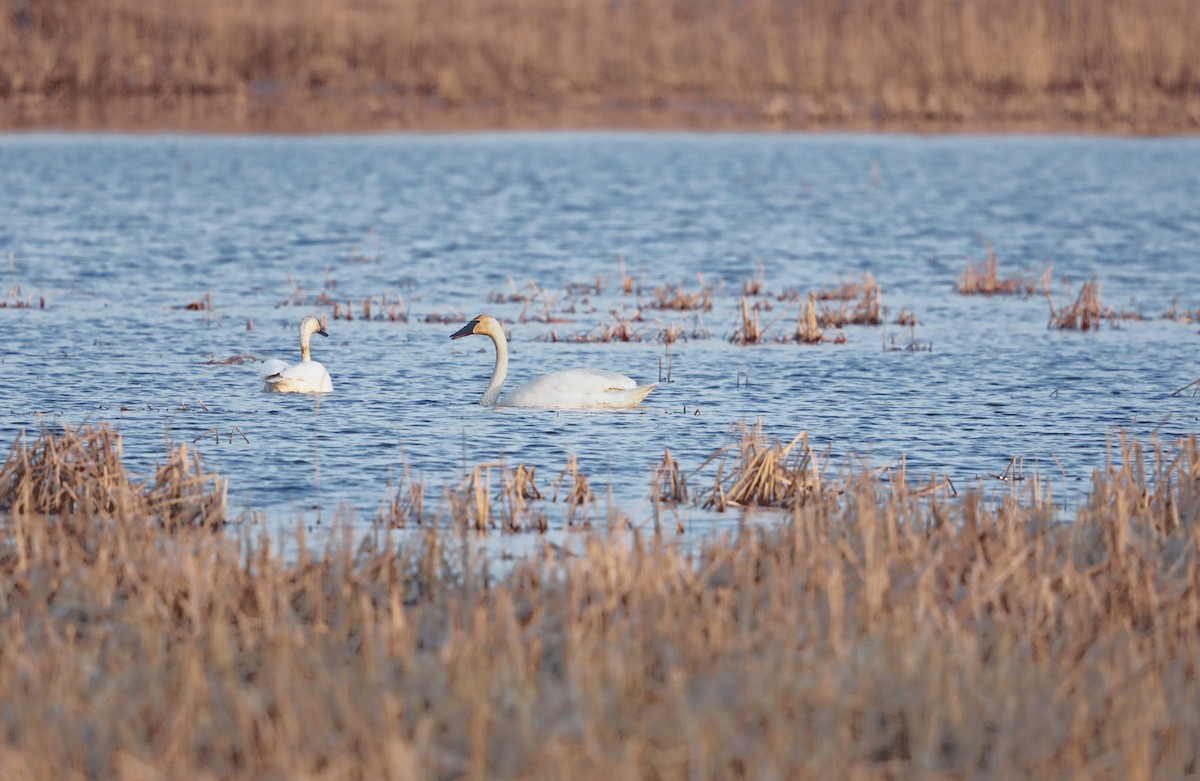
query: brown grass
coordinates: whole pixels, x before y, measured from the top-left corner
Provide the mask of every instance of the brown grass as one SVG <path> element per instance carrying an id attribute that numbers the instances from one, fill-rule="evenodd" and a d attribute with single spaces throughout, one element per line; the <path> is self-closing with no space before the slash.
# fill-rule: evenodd
<path id="1" fill-rule="evenodd" d="M 824 334 L 819 324 L 817 313 L 817 306 L 814 293 L 810 293 L 808 300 L 802 308 L 797 321 L 796 340 L 804 344 L 818 344 L 824 339 Z"/>
<path id="2" fill-rule="evenodd" d="M 759 317 L 759 310 L 757 306 L 751 307 L 747 298 L 743 296 L 740 301 L 740 307 L 741 315 L 740 324 L 730 338 L 731 342 L 741 345 L 760 344 L 764 341 L 764 330 Z"/>
<path id="3" fill-rule="evenodd" d="M 778 528 L 746 528 L 732 539 L 702 539 L 686 554 L 652 539 L 590 535 L 574 556 L 547 547 L 501 571 L 474 565 L 466 544 L 451 534 L 337 536 L 315 551 L 300 528 L 285 557 L 271 543 L 185 526 L 170 532 L 133 514 L 87 524 L 89 505 L 68 502 L 54 518 L 25 506 L 0 517 L 1 763 L 6 778 L 403 779 L 928 778 L 1185 778 L 1200 766 L 1200 552 L 1200 444 L 1193 436 L 1169 448 L 1121 441 L 1069 524 L 1058 523 L 1050 506 L 1008 497 L 990 503 L 973 491 L 954 501 L 884 489 L 867 474 L 797 505 Z M 20 497 L 45 481 L 25 471 L 10 487 Z M 103 445 L 86 457 L 113 466 Z"/>
<path id="4" fill-rule="evenodd" d="M 760 418 L 752 428 L 742 421 L 736 429 L 737 442 L 719 450 L 705 462 L 717 461 L 718 465 L 713 488 L 703 502 L 703 506 L 722 512 L 731 507 L 758 506 L 763 507 L 794 508 L 814 498 L 820 499 L 835 489 L 826 485 L 822 477 L 823 470 L 809 444 L 807 432 L 802 432 L 786 445 L 779 440 L 770 440 L 763 432 Z M 725 472 L 728 453 L 736 449 L 737 457 L 727 476 Z"/>
<path id="5" fill-rule="evenodd" d="M 663 461 L 655 468 L 652 483 L 654 487 L 653 494 L 657 501 L 669 504 L 677 504 L 686 503 L 689 498 L 686 475 L 680 468 L 678 461 L 672 456 L 669 449 L 664 449 Z"/>
<path id="6" fill-rule="evenodd" d="M 707 312 L 712 310 L 712 288 L 705 285 L 702 274 L 697 274 L 700 286 L 699 290 L 694 292 L 685 290 L 682 282 L 674 287 L 668 284 L 655 288 L 653 292 L 654 299 L 650 304 L 652 308 L 685 311 L 697 310 Z"/>
<path id="7" fill-rule="evenodd" d="M 637 124 L 665 114 L 680 124 L 783 126 L 877 125 L 962 126 L 995 124 L 1112 127 L 1145 131 L 1198 127 L 1200 11 L 1191 0 L 1013 0 L 1009 2 L 836 2 L 645 0 L 600 5 L 532 0 L 473 0 L 464 6 L 429 0 L 393 4 L 331 0 L 268 0 L 250 5 L 229 0 L 50 0 L 18 4 L 0 15 L 0 97 L 18 110 L 4 117 L 19 124 L 62 115 L 85 127 L 121 122 L 112 104 L 119 101 L 130 120 L 214 128 L 336 129 L 468 122 L 472 108 L 486 124 L 568 124 L 624 117 Z"/>
<path id="8" fill-rule="evenodd" d="M 138 481 L 126 471 L 121 458 L 121 436 L 108 427 L 83 426 L 77 430 L 65 425 L 60 431 L 46 430 L 31 444 L 22 436 L 15 441 L 0 472 L 0 509 L 15 514 L 35 514 L 59 517 L 64 523 L 71 518 L 137 518 L 171 528 L 186 526 L 212 528 L 226 523 L 226 483 L 219 476 L 205 472 L 198 452 L 183 444 L 176 446 L 148 480 Z"/>
<path id="9" fill-rule="evenodd" d="M 541 491 L 535 486 L 535 469 L 520 463 L 512 470 L 502 461 L 477 464 L 455 489 L 447 492 L 452 521 L 457 527 L 483 531 L 498 527 L 508 532 L 545 531 L 548 525 L 546 512 L 531 506 L 530 502 L 542 499 Z M 499 473 L 493 496 L 493 472 Z M 573 515 L 573 508 L 568 508 L 569 516 Z"/>
<path id="10" fill-rule="evenodd" d="M 366 297 L 361 300 L 359 319 L 367 321 L 396 322 L 407 322 L 409 317 L 409 307 L 402 295 L 398 294 L 393 298 L 385 293 L 378 297 Z M 339 302 L 331 300 L 326 296 L 319 296 L 316 305 L 332 305 L 332 319 L 351 321 L 356 320 L 354 302 L 349 299 L 343 307 Z"/>
<path id="11" fill-rule="evenodd" d="M 1098 329 L 1103 319 L 1113 317 L 1111 308 L 1104 307 L 1101 300 L 1101 287 L 1095 277 L 1085 283 L 1072 304 L 1061 308 L 1056 308 L 1049 288 L 1045 289 L 1050 308 L 1049 326 L 1053 328 L 1085 331 Z"/>
<path id="12" fill-rule="evenodd" d="M 987 256 L 984 260 L 974 264 L 968 264 L 956 284 L 955 290 L 962 295 L 1031 295 L 1038 291 L 1038 283 L 1019 272 L 1014 276 L 999 278 L 998 261 L 994 248 L 989 243 Z M 1041 277 L 1043 290 L 1048 290 L 1052 269 L 1049 263 Z"/>

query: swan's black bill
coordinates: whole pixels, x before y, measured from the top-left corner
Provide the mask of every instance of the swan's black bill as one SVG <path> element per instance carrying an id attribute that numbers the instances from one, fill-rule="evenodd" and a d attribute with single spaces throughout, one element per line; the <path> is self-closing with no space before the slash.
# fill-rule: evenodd
<path id="1" fill-rule="evenodd" d="M 325 329 L 323 327 L 318 330 L 314 332 L 316 333 L 323 336 L 328 337 L 329 335 Z"/>
<path id="2" fill-rule="evenodd" d="M 478 319 L 473 319 L 460 329 L 449 337 L 451 339 L 456 339 L 471 335 L 474 333 L 474 329 L 479 323 Z"/>

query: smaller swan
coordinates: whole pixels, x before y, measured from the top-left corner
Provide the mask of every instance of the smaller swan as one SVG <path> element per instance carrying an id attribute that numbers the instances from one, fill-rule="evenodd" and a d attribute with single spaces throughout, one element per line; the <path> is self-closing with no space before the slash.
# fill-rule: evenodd
<path id="1" fill-rule="evenodd" d="M 449 338 L 456 339 L 475 334 L 485 335 L 492 339 L 496 349 L 496 359 L 491 381 L 478 402 L 485 407 L 504 406 L 534 407 L 564 409 L 611 408 L 633 408 L 656 387 L 657 383 L 639 386 L 633 379 L 619 373 L 587 368 L 578 368 L 552 372 L 515 388 L 501 398 L 500 393 L 507 374 L 508 362 L 507 340 L 501 325 L 492 315 L 482 314 L 472 320 Z"/>
<path id="2" fill-rule="evenodd" d="M 308 315 L 301 321 L 300 328 L 301 354 L 302 362 L 292 365 L 274 358 L 263 363 L 263 391 L 281 393 L 327 393 L 333 390 L 331 379 L 327 370 L 321 363 L 311 360 L 310 349 L 310 336 L 315 333 L 328 337 L 327 333 L 316 316 Z"/>

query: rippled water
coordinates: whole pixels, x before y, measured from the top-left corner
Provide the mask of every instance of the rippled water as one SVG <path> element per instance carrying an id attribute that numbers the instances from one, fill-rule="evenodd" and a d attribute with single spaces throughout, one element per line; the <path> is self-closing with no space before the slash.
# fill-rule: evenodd
<path id="1" fill-rule="evenodd" d="M 1004 468 L 1014 454 L 1070 492 L 1082 490 L 1115 431 L 1170 437 L 1196 431 L 1200 400 L 1169 393 L 1200 376 L 1197 327 L 1160 318 L 1176 297 L 1193 310 L 1200 306 L 1200 142 L 1194 140 L 567 133 L 329 138 L 17 135 L 0 138 L 0 242 L 6 286 L 46 309 L 0 309 L 0 445 L 50 422 L 110 421 L 122 430 L 127 461 L 143 472 L 162 456 L 166 439 L 188 442 L 216 428 L 199 443 L 208 462 L 229 477 L 232 502 L 280 520 L 348 512 L 369 519 L 404 465 L 425 478 L 431 502 L 471 464 L 499 457 L 536 466 L 543 487 L 573 453 L 601 495 L 644 519 L 650 472 L 668 446 L 689 471 L 725 442 L 730 422 L 761 417 L 768 432 L 787 438 L 804 429 L 839 464 L 860 457 L 879 467 L 906 457 L 910 471 L 947 473 L 960 487 Z M 476 403 L 492 367 L 490 343 L 481 337 L 450 343 L 455 324 L 423 322 L 427 316 L 485 312 L 509 322 L 513 335 L 511 385 L 550 369 L 590 365 L 657 380 L 666 349 L 653 335 L 672 322 L 711 334 L 673 345 L 670 379 L 637 411 L 597 413 L 481 409 Z M 868 270 L 881 284 L 891 320 L 903 307 L 916 312 L 922 351 L 884 350 L 909 344 L 910 332 L 897 326 L 846 328 L 846 344 L 731 345 L 743 282 L 760 274 L 766 291 L 822 289 Z M 985 257 L 985 239 L 995 245 L 1003 273 L 1053 264 L 1056 279 L 1100 278 L 1106 303 L 1150 317 L 1087 333 L 1048 330 L 1046 299 L 955 296 L 951 288 L 967 262 Z M 254 366 L 207 363 L 241 354 L 292 359 L 297 355 L 297 325 L 322 293 L 355 304 L 355 321 L 329 320 L 330 339 L 316 339 L 313 356 L 330 367 L 337 392 L 326 398 L 262 394 Z M 648 303 L 664 282 L 698 290 L 697 271 L 715 288 L 713 311 L 696 317 L 642 306 L 644 343 L 561 342 Z M 403 295 L 409 322 L 363 321 L 359 301 Z M 800 304 L 770 297 L 769 338 L 792 331 Z M 533 303 L 488 301 L 513 291 L 527 292 L 532 279 L 543 292 Z M 619 290 L 619 255 L 641 290 L 630 297 Z M 569 294 L 566 286 L 598 279 L 603 291 Z M 547 308 L 562 323 L 517 322 Z M 182 308 L 211 292 L 213 312 Z"/>

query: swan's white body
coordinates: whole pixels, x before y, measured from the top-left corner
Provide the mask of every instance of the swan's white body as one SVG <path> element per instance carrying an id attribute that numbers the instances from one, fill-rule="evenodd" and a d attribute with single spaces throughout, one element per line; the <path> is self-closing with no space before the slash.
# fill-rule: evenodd
<path id="1" fill-rule="evenodd" d="M 264 382 L 263 390 L 267 392 L 284 393 L 325 393 L 332 392 L 333 388 L 329 373 L 321 363 L 311 360 L 310 349 L 310 338 L 313 333 L 329 336 L 315 316 L 307 315 L 301 323 L 301 362 L 293 365 L 277 359 L 265 361 L 262 368 L 262 374 Z"/>
<path id="2" fill-rule="evenodd" d="M 619 373 L 589 368 L 580 368 L 556 371 L 516 387 L 502 397 L 500 393 L 507 375 L 508 363 L 507 339 L 501 326 L 491 315 L 480 315 L 450 337 L 454 339 L 476 334 L 485 335 L 492 339 L 496 349 L 496 361 L 488 387 L 480 399 L 480 404 L 487 407 L 500 406 L 533 407 L 561 409 L 631 408 L 638 405 L 658 384 L 639 385 L 633 379 Z"/>

